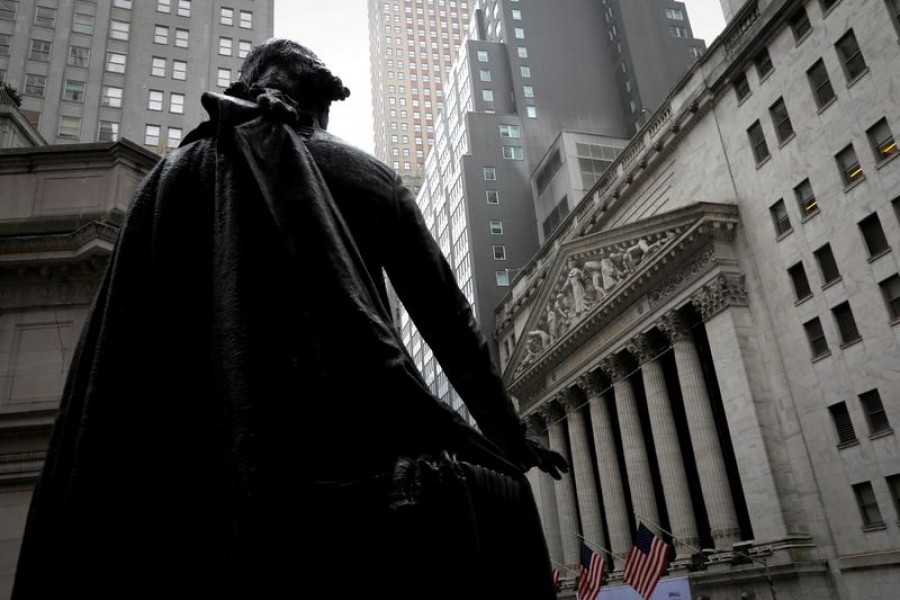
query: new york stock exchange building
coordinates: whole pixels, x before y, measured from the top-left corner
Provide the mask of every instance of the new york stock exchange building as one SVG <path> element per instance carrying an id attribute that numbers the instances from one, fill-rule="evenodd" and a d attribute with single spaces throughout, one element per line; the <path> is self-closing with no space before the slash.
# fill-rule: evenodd
<path id="1" fill-rule="evenodd" d="M 892 427 L 900 425 L 900 163 L 894 135 L 900 131 L 900 3 L 890 0 L 758 1 L 737 7 L 725 30 L 533 260 L 521 270 L 497 313 L 496 337 L 506 382 L 530 428 L 569 459 L 573 470 L 560 482 L 531 472 L 553 561 L 564 569 L 562 597 L 569 593 L 579 562 L 579 539 L 605 553 L 609 575 L 599 598 L 637 598 L 621 580 L 637 523 L 645 523 L 674 544 L 671 563 L 653 598 L 900 598 L 900 446 Z"/>

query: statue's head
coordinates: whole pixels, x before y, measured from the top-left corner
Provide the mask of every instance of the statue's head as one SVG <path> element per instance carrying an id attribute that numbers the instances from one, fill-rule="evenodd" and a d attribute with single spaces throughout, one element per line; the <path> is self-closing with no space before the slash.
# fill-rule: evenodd
<path id="1" fill-rule="evenodd" d="M 238 81 L 226 92 L 241 97 L 240 90 L 245 90 L 252 86 L 277 89 L 291 97 L 301 108 L 319 116 L 323 129 L 327 124 L 327 117 L 330 106 L 333 101 L 346 99 L 350 94 L 349 89 L 344 86 L 340 78 L 334 76 L 317 55 L 307 48 L 291 40 L 273 38 L 252 49 L 244 60 Z"/>

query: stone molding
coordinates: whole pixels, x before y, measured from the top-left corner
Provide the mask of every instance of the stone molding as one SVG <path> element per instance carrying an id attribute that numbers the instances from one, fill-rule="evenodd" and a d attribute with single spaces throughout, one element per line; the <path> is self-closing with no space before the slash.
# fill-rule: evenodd
<path id="1" fill-rule="evenodd" d="M 691 301 L 698 307 L 705 322 L 711 319 L 720 312 L 731 306 L 746 306 L 748 302 L 744 275 L 735 273 L 721 273 L 692 296 Z"/>
<path id="2" fill-rule="evenodd" d="M 672 345 L 689 338 L 690 334 L 690 328 L 685 320 L 676 309 L 665 314 L 656 324 L 657 327 Z"/>
<path id="3" fill-rule="evenodd" d="M 715 256 L 715 250 L 713 244 L 709 244 L 693 259 L 671 276 L 661 285 L 647 294 L 649 304 L 652 309 L 661 304 L 678 291 L 684 288 L 687 284 L 705 271 L 708 266 L 712 263 Z"/>

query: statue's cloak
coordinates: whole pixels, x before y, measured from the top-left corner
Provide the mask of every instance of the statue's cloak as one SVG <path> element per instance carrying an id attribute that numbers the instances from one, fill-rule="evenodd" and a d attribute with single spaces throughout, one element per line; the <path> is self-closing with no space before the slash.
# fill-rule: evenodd
<path id="1" fill-rule="evenodd" d="M 514 448 L 522 432 L 469 308 L 409 193 L 388 167 L 316 128 L 277 100 L 259 104 L 207 93 L 203 102 L 211 117 L 153 169 L 136 193 L 74 356 L 46 461 L 32 500 L 13 595 L 15 599 L 172 597 L 342 597 L 364 593 L 439 598 L 442 590 L 471 591 L 456 597 L 477 598 L 485 582 L 505 580 L 516 598 L 550 598 L 549 564 L 532 502 L 509 532 L 510 556 L 479 566 L 456 553 L 446 531 L 413 552 L 394 538 L 387 502 L 391 470 L 400 456 L 447 450 L 500 471 L 516 471 L 499 448 Z M 474 430 L 430 393 L 389 318 L 383 270 L 486 436 Z M 415 543 L 430 541 L 427 527 Z M 476 517 L 448 504 L 467 520 Z"/>

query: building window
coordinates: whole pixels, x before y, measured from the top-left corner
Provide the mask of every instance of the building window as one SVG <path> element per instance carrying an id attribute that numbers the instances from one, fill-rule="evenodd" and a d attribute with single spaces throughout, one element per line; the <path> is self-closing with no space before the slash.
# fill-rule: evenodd
<path id="1" fill-rule="evenodd" d="M 34 24 L 43 27 L 54 28 L 56 19 L 57 12 L 56 9 L 52 8 L 38 6 L 36 8 Z"/>
<path id="2" fill-rule="evenodd" d="M 745 73 L 736 74 L 732 84 L 736 94 L 739 103 L 749 96 L 751 90 Z"/>
<path id="3" fill-rule="evenodd" d="M 899 34 L 900 32 L 900 0 L 885 0 L 886 5 L 890 14 L 891 19 Z"/>
<path id="4" fill-rule="evenodd" d="M 165 77 L 167 68 L 166 63 L 166 59 L 159 57 L 152 57 L 151 62 L 151 76 L 160 77 Z"/>
<path id="5" fill-rule="evenodd" d="M 497 286 L 502 287 L 509 287 L 509 276 L 508 271 L 504 270 L 495 271 L 495 279 Z"/>
<path id="6" fill-rule="evenodd" d="M 528 58 L 528 51 L 527 47 L 522 46 L 518 46 L 517 49 L 517 54 L 519 58 L 524 58 L 522 59 Z"/>
<path id="7" fill-rule="evenodd" d="M 240 20 L 239 24 L 241 28 L 245 28 L 249 29 L 252 28 L 252 12 L 248 11 L 243 11 L 243 9 L 240 13 Z"/>
<path id="8" fill-rule="evenodd" d="M 486 199 L 488 204 L 499 204 L 499 191 L 490 189 L 486 191 Z M 894 276 L 898 280 L 898 284 L 900 284 L 900 277 Z M 898 305 L 898 310 L 900 310 L 900 305 Z"/>
<path id="9" fill-rule="evenodd" d="M 80 103 L 84 101 L 85 87 L 85 82 L 69 80 L 65 80 L 63 92 L 63 100 L 67 101 Z"/>
<path id="10" fill-rule="evenodd" d="M 778 141 L 783 143 L 793 136 L 794 132 L 791 121 L 782 97 L 780 98 L 769 108 L 769 112 L 772 119 Z"/>
<path id="11" fill-rule="evenodd" d="M 873 213 L 858 223 L 859 228 L 863 236 L 869 257 L 875 257 L 890 250 L 890 248 L 877 213 Z"/>
<path id="12" fill-rule="evenodd" d="M 668 19 L 682 21 L 684 20 L 684 15 L 682 10 L 674 8 L 665 8 L 665 14 Z"/>
<path id="13" fill-rule="evenodd" d="M 862 407 L 866 416 L 869 429 L 871 435 L 876 435 L 880 433 L 888 432 L 892 430 L 879 393 L 877 389 L 873 389 L 858 396 Z"/>
<path id="14" fill-rule="evenodd" d="M 185 61 L 173 60 L 172 65 L 172 78 L 175 80 L 186 80 L 187 64 Z"/>
<path id="15" fill-rule="evenodd" d="M 830 354 L 827 342 L 820 320 L 817 317 L 803 324 L 810 347 L 812 358 L 816 359 Z"/>
<path id="16" fill-rule="evenodd" d="M 106 68 L 107 71 L 117 73 L 126 73 L 126 62 L 127 58 L 125 54 L 110 52 L 107 53 Z"/>
<path id="17" fill-rule="evenodd" d="M 144 144 L 150 146 L 156 147 L 159 145 L 160 135 L 160 126 L 147 124 L 145 127 L 145 133 Z"/>
<path id="18" fill-rule="evenodd" d="M 118 140 L 119 132 L 119 122 L 100 121 L 98 128 L 98 141 L 103 142 L 114 142 Z"/>
<path id="19" fill-rule="evenodd" d="M 484 180 L 489 181 L 496 181 L 496 171 L 494 167 L 484 167 L 483 172 L 484 176 Z"/>
<path id="20" fill-rule="evenodd" d="M 180 145 L 183 135 L 182 129 L 178 127 L 169 127 L 167 134 L 167 146 L 170 150 L 176 148 Z"/>
<path id="21" fill-rule="evenodd" d="M 850 415 L 844 402 L 839 402 L 828 407 L 838 438 L 838 447 L 845 447 L 857 444 L 858 442 Z"/>
<path id="22" fill-rule="evenodd" d="M 170 105 L 169 112 L 176 114 L 184 114 L 184 109 L 185 95 L 182 93 L 176 93 L 174 92 L 170 94 Z"/>
<path id="23" fill-rule="evenodd" d="M 754 63 L 760 80 L 764 79 L 767 75 L 773 71 L 774 67 L 767 49 L 763 49 L 754 59 Z"/>
<path id="24" fill-rule="evenodd" d="M 229 69 L 217 68 L 217 87 L 227 88 L 231 83 L 231 72 Z"/>
<path id="25" fill-rule="evenodd" d="M 232 56 L 232 47 L 233 43 L 231 38 L 224 37 L 220 37 L 218 45 L 218 54 L 224 56 Z"/>
<path id="26" fill-rule="evenodd" d="M 70 116 L 60 116 L 58 130 L 57 134 L 59 138 L 74 140 L 78 139 L 80 135 L 81 119 L 80 117 Z"/>
<path id="27" fill-rule="evenodd" d="M 489 89 L 485 89 L 483 90 L 482 91 L 482 97 L 485 102 L 493 102 L 494 98 L 493 93 L 493 91 Z"/>
<path id="28" fill-rule="evenodd" d="M 501 124 L 499 127 L 499 133 L 502 138 L 513 138 L 517 139 L 521 137 L 521 133 L 520 126 L 516 125 L 505 125 Z"/>
<path id="29" fill-rule="evenodd" d="M 870 482 L 862 482 L 852 486 L 860 511 L 864 527 L 879 527 L 883 526 L 883 519 L 872 487 Z"/>
<path id="30" fill-rule="evenodd" d="M 811 296 L 812 294 L 807 276 L 804 268 L 802 262 L 800 262 L 788 269 L 788 273 L 791 279 L 795 293 L 796 300 L 799 301 Z"/>
<path id="31" fill-rule="evenodd" d="M 240 58 L 245 58 L 250 52 L 252 48 L 251 42 L 242 40 L 238 44 L 238 51 L 237 56 Z"/>
<path id="32" fill-rule="evenodd" d="M 678 38 L 687 38 L 689 37 L 688 33 L 687 28 L 679 26 L 670 26 L 670 31 L 672 36 Z"/>
<path id="33" fill-rule="evenodd" d="M 170 14 L 171 12 L 171 0 L 157 0 L 157 6 L 156 10 L 161 13 Z"/>
<path id="34" fill-rule="evenodd" d="M 122 108 L 123 93 L 123 89 L 118 87 L 110 86 L 105 86 L 102 91 L 101 100 L 101 106 L 105 106 L 115 108 Z"/>
<path id="35" fill-rule="evenodd" d="M 75 13 L 73 19 L 72 32 L 89 35 L 93 33 L 94 18 L 92 15 L 79 13 Z"/>
<path id="36" fill-rule="evenodd" d="M 811 26 L 806 11 L 801 7 L 798 11 L 793 14 L 788 20 L 795 39 L 798 42 L 804 38 L 811 29 Z"/>
<path id="37" fill-rule="evenodd" d="M 502 220 L 489 220 L 489 230 L 492 235 L 503 235 L 503 225 Z"/>
<path id="38" fill-rule="evenodd" d="M 523 87 L 523 93 L 525 98 L 533 98 L 534 96 L 534 91 L 533 86 L 527 85 Z"/>
<path id="39" fill-rule="evenodd" d="M 826 106 L 836 98 L 824 62 L 820 59 L 806 72 L 816 101 L 817 107 L 821 109 Z"/>
<path id="40" fill-rule="evenodd" d="M 756 121 L 747 131 L 751 146 L 757 165 L 761 164 L 765 160 L 770 156 L 768 148 L 760 122 Z"/>
<path id="41" fill-rule="evenodd" d="M 537 112 L 536 107 L 532 106 L 528 106 L 527 105 L 526 110 L 527 117 L 532 118 L 537 118 Z"/>
<path id="42" fill-rule="evenodd" d="M 530 66 L 526 65 L 521 65 L 520 68 L 520 73 L 522 78 L 531 78 L 531 75 Z"/>
<path id="43" fill-rule="evenodd" d="M 808 179 L 804 179 L 799 185 L 794 188 L 795 195 L 803 215 L 808 216 L 815 214 L 819 210 L 816 198 L 810 183 Z"/>
<path id="44" fill-rule="evenodd" d="M 222 7 L 220 9 L 220 24 L 226 26 L 234 26 L 234 8 Z"/>
<path id="45" fill-rule="evenodd" d="M 191 0 L 178 0 L 177 7 L 177 15 L 184 17 L 190 17 L 191 13 Z"/>
<path id="46" fill-rule="evenodd" d="M 169 33 L 169 28 L 165 26 L 156 25 L 154 29 L 154 43 L 165 45 L 169 44 L 168 43 Z"/>
<path id="47" fill-rule="evenodd" d="M 163 106 L 164 92 L 157 90 L 149 90 L 148 100 L 148 104 L 147 109 L 155 111 L 161 111 Z"/>
<path id="48" fill-rule="evenodd" d="M 69 53 L 68 64 L 71 66 L 85 68 L 89 66 L 90 58 L 90 47 L 69 46 Z"/>
<path id="49" fill-rule="evenodd" d="M 514 28 L 514 37 L 517 39 L 524 39 L 525 35 L 524 34 L 524 29 L 522 28 Z"/>
<path id="50" fill-rule="evenodd" d="M 118 40 L 128 41 L 130 32 L 130 23 L 121 21 L 112 20 L 110 23 L 110 29 L 109 38 Z"/>
<path id="51" fill-rule="evenodd" d="M 896 321 L 900 320 L 900 275 L 895 274 L 890 277 L 879 284 L 888 310 L 889 316 L 892 321 Z"/>
<path id="52" fill-rule="evenodd" d="M 849 302 L 845 301 L 832 309 L 832 313 L 841 336 L 842 346 L 845 346 L 861 339 Z"/>
<path id="53" fill-rule="evenodd" d="M 786 206 L 781 198 L 776 203 L 771 206 L 769 210 L 775 227 L 776 233 L 779 237 L 792 230 L 791 222 L 786 210 Z"/>
<path id="54" fill-rule="evenodd" d="M 882 118 L 873 126 L 867 130 L 867 135 L 874 153 L 877 162 L 883 161 L 897 153 L 898 149 L 892 133 L 886 119 Z"/>
<path id="55" fill-rule="evenodd" d="M 11 40 L 11 36 L 6 34 L 0 34 L 0 56 L 8 56 L 10 53 Z"/>
<path id="56" fill-rule="evenodd" d="M 0 0 L 0 20 L 15 21 L 18 5 L 18 0 Z"/>
<path id="57" fill-rule="evenodd" d="M 30 74 L 26 74 L 25 78 L 24 95 L 34 97 L 43 98 L 45 94 L 46 84 L 46 78 L 45 76 Z"/>
<path id="58" fill-rule="evenodd" d="M 506 250 L 504 245 L 492 245 L 493 256 L 494 260 L 506 260 Z"/>
<path id="59" fill-rule="evenodd" d="M 116 7 L 131 10 L 133 7 L 133 0 L 113 0 L 113 6 Z"/>
<path id="60" fill-rule="evenodd" d="M 841 276 L 829 243 L 825 245 L 813 252 L 819 266 L 821 276 L 824 283 L 823 287 L 839 280 Z"/>
<path id="61" fill-rule="evenodd" d="M 488 62 L 488 52 L 484 50 L 478 50 L 477 53 L 477 60 L 480 62 Z"/>
<path id="62" fill-rule="evenodd" d="M 51 53 L 52 46 L 51 42 L 40 40 L 32 39 L 31 42 L 29 54 L 29 60 L 40 62 L 49 62 Z"/>
<path id="63" fill-rule="evenodd" d="M 827 13 L 833 6 L 837 4 L 841 0 L 820 0 L 820 5 L 822 9 L 823 14 Z"/>
<path id="64" fill-rule="evenodd" d="M 522 147 L 514 146 L 502 146 L 502 152 L 503 158 L 509 160 L 523 160 L 523 151 Z"/>
<path id="65" fill-rule="evenodd" d="M 858 77 L 866 71 L 867 67 L 854 33 L 852 29 L 847 33 L 834 45 L 841 60 L 848 80 L 852 81 Z"/>
<path id="66" fill-rule="evenodd" d="M 486 69 L 480 69 L 479 72 L 480 80 L 486 82 L 490 82 L 491 80 L 491 74 L 490 70 Z"/>
<path id="67" fill-rule="evenodd" d="M 897 474 L 886 477 L 886 481 L 890 491 L 894 504 L 896 512 L 900 515 L 900 474 Z"/>
<path id="68" fill-rule="evenodd" d="M 840 152 L 835 157 L 838 167 L 841 173 L 842 179 L 845 185 L 849 185 L 863 178 L 863 172 L 856 155 L 852 144 L 846 147 Z"/>
<path id="69" fill-rule="evenodd" d="M 181 29 L 175 28 L 174 44 L 176 47 L 185 48 L 189 48 L 189 30 Z"/>

